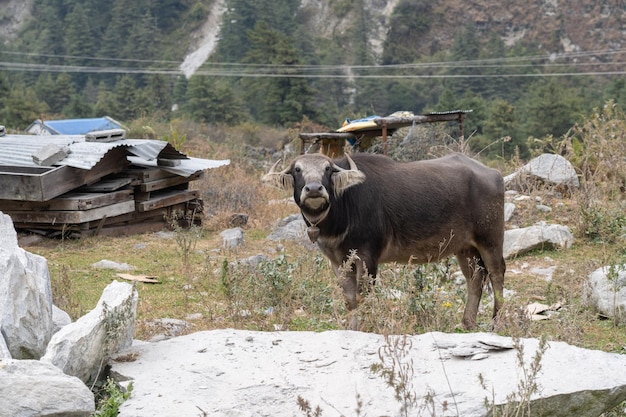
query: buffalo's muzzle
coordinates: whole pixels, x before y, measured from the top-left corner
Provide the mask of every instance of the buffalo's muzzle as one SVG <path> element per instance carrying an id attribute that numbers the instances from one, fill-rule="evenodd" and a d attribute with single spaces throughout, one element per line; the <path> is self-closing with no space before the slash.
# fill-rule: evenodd
<path id="1" fill-rule="evenodd" d="M 304 186 L 302 190 L 301 197 L 302 204 L 307 208 L 311 210 L 318 210 L 324 207 L 328 202 L 328 194 L 324 186 L 320 183 L 314 182 L 315 183 L 310 183 Z"/>

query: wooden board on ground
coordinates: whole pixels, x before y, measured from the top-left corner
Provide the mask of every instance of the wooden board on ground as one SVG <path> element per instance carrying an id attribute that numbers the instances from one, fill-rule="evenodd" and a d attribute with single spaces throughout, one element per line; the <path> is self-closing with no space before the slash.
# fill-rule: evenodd
<path id="1" fill-rule="evenodd" d="M 154 276 L 142 275 L 137 275 L 121 273 L 117 273 L 116 275 L 121 278 L 126 280 L 147 283 L 152 283 L 157 284 L 161 282 Z"/>

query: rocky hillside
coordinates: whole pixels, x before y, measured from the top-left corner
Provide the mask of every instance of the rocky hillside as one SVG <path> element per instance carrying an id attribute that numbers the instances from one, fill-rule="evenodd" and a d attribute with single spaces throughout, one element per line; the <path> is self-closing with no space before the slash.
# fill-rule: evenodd
<path id="1" fill-rule="evenodd" d="M 626 41 L 626 10 L 621 2 L 607 0 L 603 1 L 587 0 L 576 1 L 550 0 L 503 1 L 493 0 L 475 0 L 469 1 L 447 0 L 435 3 L 434 8 L 437 24 L 433 24 L 428 43 L 438 43 L 443 48 L 450 45 L 455 33 L 454 28 L 473 22 L 482 32 L 495 32 L 501 36 L 509 46 L 519 43 L 527 45 L 535 45 L 549 53 L 588 51 L 622 48 Z"/>
<path id="2" fill-rule="evenodd" d="M 422 33 L 408 34 L 408 38 L 418 46 L 419 54 L 429 56 L 450 47 L 458 29 L 472 23 L 486 37 L 493 33 L 498 34 L 508 46 L 518 45 L 526 47 L 532 46 L 550 53 L 556 53 L 620 49 L 626 42 L 626 9 L 621 2 L 609 0 L 583 0 L 575 2 L 559 0 L 474 0 L 470 1 L 444 0 L 437 2 L 427 2 L 423 0 L 363 0 L 367 25 L 370 29 L 367 34 L 373 50 L 379 57 L 382 53 L 383 44 L 388 33 L 399 28 L 390 26 L 392 15 L 401 4 L 409 8 L 428 10 L 428 29 Z M 337 2 L 301 0 L 302 19 L 309 22 L 311 32 L 322 38 L 329 38 L 339 36 L 352 25 L 361 9 L 337 6 Z M 33 0 L 0 0 L 0 36 L 7 42 L 16 37 L 21 26 L 30 16 L 30 10 L 33 6 Z M 189 33 L 191 52 L 197 47 L 198 33 Z M 223 1 L 214 1 L 212 8 L 223 8 Z M 214 10 L 207 15 L 207 20 L 222 13 Z M 621 60 L 619 54 L 609 55 L 608 60 Z M 184 21 L 179 26 L 186 26 Z"/>
<path id="3" fill-rule="evenodd" d="M 4 39 L 5 41 L 9 41 L 17 36 L 18 31 L 23 24 L 31 15 L 30 11 L 33 6 L 33 0 L 0 0 L 0 39 Z"/>

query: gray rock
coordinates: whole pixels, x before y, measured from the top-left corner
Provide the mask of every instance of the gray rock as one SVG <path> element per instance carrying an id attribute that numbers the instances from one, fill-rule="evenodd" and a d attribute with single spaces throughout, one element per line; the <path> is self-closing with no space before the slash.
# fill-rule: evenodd
<path id="1" fill-rule="evenodd" d="M 543 213 L 550 213 L 552 210 L 552 208 L 546 205 L 542 204 L 535 205 L 537 210 Z"/>
<path id="2" fill-rule="evenodd" d="M 53 334 L 55 333 L 63 327 L 71 323 L 71 318 L 68 313 L 57 307 L 58 306 L 53 305 L 53 321 L 54 325 L 53 330 Z"/>
<path id="3" fill-rule="evenodd" d="M 508 222 L 511 218 L 516 208 L 515 204 L 508 202 L 504 204 L 504 216 L 505 222 Z"/>
<path id="4" fill-rule="evenodd" d="M 119 350 L 131 345 L 138 297 L 135 288 L 131 284 L 114 281 L 106 287 L 96 307 L 91 311 L 73 323 L 67 325 L 54 334 L 44 355 L 41 360 L 56 366 L 69 375 L 76 376 L 85 382 L 93 380 L 98 374 L 106 359 Z"/>
<path id="5" fill-rule="evenodd" d="M 61 416 L 76 417 L 89 416 L 95 411 L 94 396 L 87 386 L 77 378 L 63 374 L 59 369 L 49 364 L 31 360 L 0 360 L 0 415 L 15 417 L 40 417 L 45 416 L 56 417 Z"/>
<path id="6" fill-rule="evenodd" d="M 509 230 L 505 231 L 503 252 L 506 259 L 538 248 L 544 248 L 567 249 L 571 247 L 574 239 L 572 234 L 567 226 L 553 224 L 549 225 L 543 222 L 537 224 L 529 227 Z"/>
<path id="7" fill-rule="evenodd" d="M 532 160 L 514 173 L 504 177 L 505 184 L 506 188 L 521 189 L 525 188 L 525 183 L 527 179 L 538 179 L 546 183 L 558 186 L 573 187 L 579 187 L 579 181 L 575 170 L 569 161 L 559 155 L 549 154 L 542 154 Z"/>
<path id="8" fill-rule="evenodd" d="M 307 332 L 259 332 L 227 329 L 195 333 L 155 343 L 139 342 L 129 350 L 138 358 L 132 362 L 114 362 L 112 373 L 122 379 L 128 378 L 134 382 L 133 396 L 121 406 L 119 417 L 141 417 L 149 415 L 209 415 L 218 417 L 235 416 L 245 417 L 262 415 L 281 416 L 302 415 L 296 402 L 301 396 L 314 408 L 319 405 L 325 415 L 354 415 L 358 396 L 362 402 L 361 414 L 399 416 L 401 404 L 394 398 L 394 391 L 381 376 L 372 373 L 371 364 L 381 364 L 380 352 L 389 368 L 393 362 L 382 348 L 389 346 L 382 335 L 349 331 Z M 518 385 L 524 377 L 512 339 L 486 333 L 446 334 L 429 333 L 406 337 L 407 347 L 401 364 L 411 370 L 407 389 L 416 394 L 417 402 L 407 415 L 419 415 L 419 408 L 428 405 L 435 408 L 427 415 L 477 417 L 490 415 L 491 407 L 485 408 L 485 398 L 491 404 L 499 405 L 507 403 L 509 394 L 518 392 Z M 595 417 L 626 400 L 626 355 L 582 349 L 560 342 L 551 342 L 541 358 L 541 370 L 534 381 L 541 388 L 531 396 L 531 411 L 542 410 L 544 415 L 561 416 Z M 540 343 L 537 339 L 521 339 L 523 366 L 528 371 Z M 454 356 L 465 347 L 474 347 L 475 353 L 467 358 Z M 397 341 L 396 346 L 403 346 L 401 337 Z M 479 382 L 479 376 L 484 380 L 484 388 Z"/>
<path id="9" fill-rule="evenodd" d="M 10 217 L 0 212 L 0 269 L 1 273 L 0 286 L 0 325 L 6 344 L 14 359 L 39 359 L 44 353 L 53 331 L 52 297 L 49 273 L 46 259 L 38 255 L 32 254 L 18 247 L 17 235 Z"/>
<path id="10" fill-rule="evenodd" d="M 585 287 L 584 295 L 587 302 L 603 315 L 622 323 L 626 323 L 626 265 L 615 265 L 602 267 L 597 269 L 589 275 Z"/>
<path id="11" fill-rule="evenodd" d="M 238 247 L 244 244 L 244 231 L 239 227 L 223 230 L 220 234 L 222 238 L 222 247 L 226 249 L 230 249 Z"/>
<path id="12" fill-rule="evenodd" d="M 277 241 L 284 241 L 282 240 L 297 241 L 308 240 L 306 233 L 306 224 L 299 213 L 287 217 L 281 220 L 276 228 L 267 236 L 266 240 Z"/>
<path id="13" fill-rule="evenodd" d="M 7 346 L 3 336 L 1 332 L 0 333 L 0 362 L 4 359 L 11 359 L 11 354 Z"/>
<path id="14" fill-rule="evenodd" d="M 191 327 L 190 323 L 184 320 L 169 318 L 153 319 L 146 323 L 147 327 L 156 335 L 152 337 L 150 341 L 157 341 L 164 340 L 181 335 L 184 333 L 188 332 Z"/>
<path id="15" fill-rule="evenodd" d="M 95 263 L 91 265 L 93 268 L 100 269 L 111 269 L 121 271 L 129 271 L 134 269 L 134 267 L 126 263 L 120 263 L 113 261 L 104 259 Z"/>
<path id="16" fill-rule="evenodd" d="M 254 255 L 247 258 L 237 260 L 230 263 L 229 265 L 231 268 L 244 267 L 251 269 L 255 269 L 263 262 L 267 262 L 271 259 L 269 257 L 263 254 L 257 254 L 259 255 Z"/>

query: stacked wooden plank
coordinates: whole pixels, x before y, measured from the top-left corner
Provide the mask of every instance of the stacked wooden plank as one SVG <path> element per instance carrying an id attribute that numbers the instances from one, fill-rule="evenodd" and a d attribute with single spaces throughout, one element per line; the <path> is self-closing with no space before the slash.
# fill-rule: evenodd
<path id="1" fill-rule="evenodd" d="M 189 176 L 175 174 L 161 167 L 145 167 L 130 165 L 124 147 L 111 150 L 93 169 L 87 170 L 67 166 L 37 167 L 0 166 L 0 211 L 10 215 L 16 228 L 48 236 L 80 237 L 94 235 L 125 235 L 158 230 L 176 223 L 184 226 L 201 223 L 203 204 L 198 191 L 190 189 L 190 183 L 204 176 L 204 171 L 199 171 Z"/>

